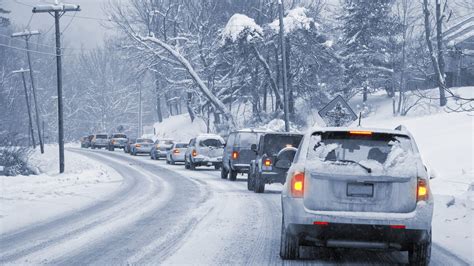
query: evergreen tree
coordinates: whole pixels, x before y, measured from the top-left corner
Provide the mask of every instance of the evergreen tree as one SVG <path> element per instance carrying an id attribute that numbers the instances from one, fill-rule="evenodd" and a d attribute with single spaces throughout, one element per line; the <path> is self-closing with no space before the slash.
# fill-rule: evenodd
<path id="1" fill-rule="evenodd" d="M 346 0 L 343 4 L 344 15 L 340 18 L 342 22 L 342 30 L 343 36 L 342 40 L 344 48 L 341 54 L 344 62 L 345 68 L 344 75 L 346 87 L 344 89 L 346 96 L 352 95 L 362 89 L 365 102 L 368 92 L 381 88 L 386 88 L 391 87 L 391 80 L 393 72 L 393 62 L 391 58 L 395 48 L 393 44 L 396 40 L 395 36 L 399 33 L 399 28 L 390 11 L 394 0 Z"/>

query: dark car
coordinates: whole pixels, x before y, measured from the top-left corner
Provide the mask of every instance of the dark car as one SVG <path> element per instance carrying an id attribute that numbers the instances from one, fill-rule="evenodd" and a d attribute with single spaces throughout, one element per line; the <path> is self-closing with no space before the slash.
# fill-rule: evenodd
<path id="1" fill-rule="evenodd" d="M 238 130 L 240 131 L 233 132 L 229 134 L 224 151 L 223 158 L 223 166 L 221 170 L 221 178 L 226 179 L 229 175 L 229 180 L 235 181 L 238 173 L 248 173 L 250 168 L 250 164 L 251 160 L 254 160 L 256 156 L 255 152 L 251 150 L 251 144 L 257 144 L 260 137 L 264 132 L 263 131 L 247 130 Z"/>
<path id="2" fill-rule="evenodd" d="M 107 134 L 95 134 L 92 139 L 91 142 L 91 147 L 92 149 L 101 148 L 108 148 L 108 144 L 109 142 Z"/>
<path id="3" fill-rule="evenodd" d="M 157 160 L 161 158 L 166 158 L 168 151 L 172 148 L 174 141 L 170 139 L 157 139 L 154 144 L 155 144 L 152 148 L 150 152 L 150 158 L 153 160 Z"/>
<path id="4" fill-rule="evenodd" d="M 80 138 L 81 148 L 89 148 L 91 145 L 91 141 L 93 137 L 93 135 L 87 135 L 89 136 L 85 136 Z"/>
<path id="5" fill-rule="evenodd" d="M 116 134 L 112 134 L 109 139 L 109 143 L 108 147 L 109 151 L 114 151 L 115 148 L 119 148 L 124 149 L 125 146 L 128 140 L 126 135 L 121 133 L 114 133 Z"/>
<path id="6" fill-rule="evenodd" d="M 256 159 L 251 161 L 251 167 L 248 176 L 247 185 L 249 190 L 252 190 L 257 193 L 263 193 L 265 188 L 265 184 L 278 183 L 284 184 L 285 183 L 287 171 L 289 167 L 288 163 L 292 161 L 283 158 L 292 157 L 299 145 L 303 136 L 302 134 L 288 133 L 266 133 L 260 137 L 258 145 L 251 145 L 255 153 L 256 151 Z"/>
<path id="7" fill-rule="evenodd" d="M 136 143 L 136 139 L 128 139 L 128 140 L 125 145 L 123 149 L 125 153 L 130 153 L 131 149 L 131 146 Z"/>

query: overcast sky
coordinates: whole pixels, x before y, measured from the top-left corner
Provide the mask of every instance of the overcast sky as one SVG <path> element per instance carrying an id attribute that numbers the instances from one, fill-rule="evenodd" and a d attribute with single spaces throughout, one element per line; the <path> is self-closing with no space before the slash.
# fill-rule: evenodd
<path id="1" fill-rule="evenodd" d="M 63 29 L 70 24 L 64 33 L 64 45 L 67 47 L 79 48 L 83 47 L 87 49 L 94 48 L 98 45 L 102 44 L 103 39 L 107 34 L 107 30 L 100 24 L 109 23 L 106 21 L 96 19 L 107 19 L 103 9 L 104 4 L 108 0 L 71 0 L 67 3 L 79 4 L 81 8 L 81 12 L 77 12 L 76 17 L 73 17 L 75 12 L 70 12 L 61 18 L 61 28 Z M 12 11 L 9 15 L 14 26 L 20 30 L 26 27 L 32 15 L 32 6 L 44 4 L 53 3 L 55 0 L 3 0 L 6 9 Z M 48 34 L 54 33 L 54 28 L 51 28 L 55 21 L 48 13 L 38 13 L 32 17 L 30 25 L 30 30 L 39 30 L 43 33 L 51 29 Z"/>

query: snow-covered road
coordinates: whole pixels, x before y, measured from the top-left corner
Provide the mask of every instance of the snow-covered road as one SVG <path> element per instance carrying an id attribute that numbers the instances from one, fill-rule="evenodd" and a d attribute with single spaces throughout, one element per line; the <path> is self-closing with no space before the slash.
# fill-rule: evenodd
<path id="1" fill-rule="evenodd" d="M 94 264 L 98 265 L 137 264 L 199 264 L 203 265 L 244 264 L 258 265 L 277 264 L 345 264 L 349 263 L 366 264 L 402 264 L 407 262 L 407 255 L 399 252 L 372 252 L 345 249 L 316 251 L 311 248 L 303 248 L 304 260 L 284 263 L 279 257 L 281 212 L 280 201 L 281 185 L 270 185 L 264 195 L 247 191 L 244 178 L 234 182 L 220 179 L 220 173 L 210 168 L 201 168 L 196 171 L 185 170 L 182 165 L 167 165 L 162 161 L 151 161 L 148 156 L 131 157 L 119 151 L 115 152 L 69 149 L 114 168 L 123 178 L 123 183 L 118 192 L 74 214 L 28 227 L 1 236 L 0 264 Z M 444 249 L 434 245 L 432 255 L 432 265 L 468 265 Z"/>

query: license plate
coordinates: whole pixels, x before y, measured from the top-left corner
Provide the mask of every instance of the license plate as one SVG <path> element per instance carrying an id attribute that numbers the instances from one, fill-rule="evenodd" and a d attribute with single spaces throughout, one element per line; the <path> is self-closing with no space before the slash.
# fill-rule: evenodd
<path id="1" fill-rule="evenodd" d="M 373 184 L 357 183 L 348 183 L 347 186 L 347 196 L 354 197 L 373 197 L 374 186 Z"/>

